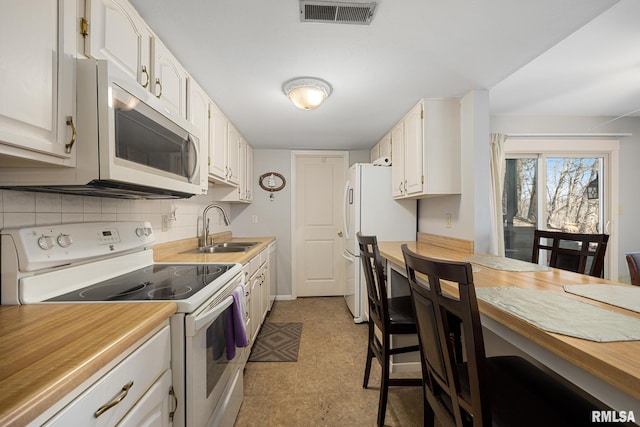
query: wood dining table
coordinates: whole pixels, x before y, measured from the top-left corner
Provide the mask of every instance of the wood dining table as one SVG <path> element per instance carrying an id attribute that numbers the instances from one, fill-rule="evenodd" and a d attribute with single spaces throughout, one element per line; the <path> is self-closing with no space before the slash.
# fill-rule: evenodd
<path id="1" fill-rule="evenodd" d="M 598 342 L 546 331 L 504 309 L 477 298 L 484 330 L 499 337 L 507 345 L 496 352 L 503 354 L 513 351 L 555 371 L 589 392 L 618 411 L 633 411 L 636 417 L 640 419 L 640 341 Z M 555 292 L 563 296 L 620 313 L 631 318 L 640 319 L 640 313 L 613 306 L 564 291 L 563 285 L 595 284 L 624 285 L 616 282 L 553 268 L 542 271 L 516 271 L 500 270 L 472 262 L 475 288 L 514 287 Z M 389 263 L 388 267 L 400 272 L 405 268 L 401 246 L 406 243 L 409 249 L 423 256 L 458 261 L 467 261 L 483 255 L 473 254 L 473 245 L 455 244 L 449 244 L 444 240 L 420 236 L 417 242 L 378 242 L 380 253 Z M 456 295 L 453 284 L 443 283 L 443 291 Z M 486 343 L 488 356 L 494 350 Z"/>

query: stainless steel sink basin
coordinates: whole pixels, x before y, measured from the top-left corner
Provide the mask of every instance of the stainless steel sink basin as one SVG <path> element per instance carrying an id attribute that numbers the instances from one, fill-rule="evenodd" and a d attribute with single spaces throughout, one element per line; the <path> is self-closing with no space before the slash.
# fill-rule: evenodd
<path id="1" fill-rule="evenodd" d="M 258 244 L 258 242 L 224 242 L 222 243 L 217 243 L 212 245 L 201 247 L 183 252 L 181 253 L 226 253 L 245 252 L 252 247 Z"/>

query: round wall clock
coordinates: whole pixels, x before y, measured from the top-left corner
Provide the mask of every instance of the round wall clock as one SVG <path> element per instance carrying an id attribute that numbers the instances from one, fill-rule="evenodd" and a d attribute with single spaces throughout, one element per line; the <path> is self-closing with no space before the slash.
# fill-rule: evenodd
<path id="1" fill-rule="evenodd" d="M 283 175 L 279 173 L 275 172 L 268 172 L 261 175 L 259 179 L 259 183 L 260 187 L 266 191 L 270 192 L 270 198 L 272 201 L 274 197 L 273 193 L 281 190 L 286 186 L 286 181 Z"/>

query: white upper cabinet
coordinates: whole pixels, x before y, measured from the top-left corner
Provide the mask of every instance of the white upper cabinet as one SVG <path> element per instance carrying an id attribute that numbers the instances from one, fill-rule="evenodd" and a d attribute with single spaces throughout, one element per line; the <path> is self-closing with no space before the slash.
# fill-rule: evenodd
<path id="1" fill-rule="evenodd" d="M 131 5 L 125 0 L 87 0 L 85 15 L 85 55 L 95 58 L 108 60 L 122 69 L 163 102 L 167 114 L 187 118 L 187 73 L 171 53 L 153 33 Z"/>
<path id="2" fill-rule="evenodd" d="M 199 142 L 200 159 L 208 159 L 209 149 L 209 109 L 210 99 L 201 87 L 194 80 L 190 78 L 187 83 L 188 89 L 188 120 L 193 126 L 192 132 Z M 206 193 L 208 188 L 208 168 L 207 161 L 203 160 L 200 165 L 200 183 L 202 193 Z"/>
<path id="3" fill-rule="evenodd" d="M 228 169 L 227 178 L 230 183 L 235 185 L 239 185 L 240 163 L 240 158 L 241 136 L 233 124 L 229 122 L 228 127 L 228 140 L 227 161 Z"/>
<path id="4" fill-rule="evenodd" d="M 391 132 L 392 154 L 393 161 L 392 166 L 392 195 L 397 198 L 421 198 L 461 193 L 460 124 L 460 105 L 458 100 L 444 99 L 422 100 L 404 116 Z"/>
<path id="5" fill-rule="evenodd" d="M 391 134 L 389 133 L 388 132 L 378 144 L 379 147 L 378 158 L 385 157 L 392 159 L 392 149 Z"/>
<path id="6" fill-rule="evenodd" d="M 386 158 L 392 159 L 392 153 L 391 132 L 388 132 L 370 151 L 370 161 L 373 162 L 378 159 L 384 157 L 388 157 Z"/>
<path id="7" fill-rule="evenodd" d="M 246 152 L 244 165 L 245 169 L 243 176 L 244 176 L 244 200 L 248 202 L 252 202 L 253 198 L 253 176 L 254 178 L 253 169 L 253 148 L 245 140 L 245 150 Z"/>
<path id="8" fill-rule="evenodd" d="M 405 144 L 404 148 L 405 182 L 404 188 L 406 196 L 422 193 L 423 187 L 423 142 L 422 138 L 423 132 L 423 121 L 422 119 L 423 109 L 423 104 L 418 104 L 404 117 L 404 140 Z"/>
<path id="9" fill-rule="evenodd" d="M 372 162 L 379 158 L 380 157 L 379 154 L 380 150 L 379 149 L 379 143 L 378 143 L 371 148 L 370 153 L 370 161 Z"/>
<path id="10" fill-rule="evenodd" d="M 392 164 L 392 195 L 395 197 L 400 197 L 405 195 L 405 156 L 404 151 L 405 147 L 404 132 L 404 122 L 402 121 L 394 126 L 390 133 L 391 137 L 393 163 Z"/>
<path id="11" fill-rule="evenodd" d="M 227 129 L 229 122 L 221 111 L 211 102 L 210 107 L 209 138 L 209 177 L 214 182 L 226 182 L 228 174 L 227 159 L 227 147 L 228 133 Z"/>
<path id="12" fill-rule="evenodd" d="M 152 37 L 152 44 L 153 72 L 151 77 L 152 85 L 152 93 L 163 102 L 167 113 L 186 118 L 186 89 L 187 75 L 186 71 L 159 39 Z"/>
<path id="13" fill-rule="evenodd" d="M 16 164 L 15 158 L 19 158 L 59 165 L 71 166 L 75 165 L 75 71 L 76 45 L 78 25 L 75 0 L 3 0 L 0 10 L 0 154 L 4 155 L 0 163 Z"/>
<path id="14" fill-rule="evenodd" d="M 220 132 L 223 128 L 227 128 L 227 135 L 225 139 L 222 134 L 217 137 L 221 141 L 226 141 L 225 145 L 218 143 L 218 147 L 210 141 L 210 155 L 219 159 L 224 156 L 217 155 L 216 150 L 226 153 L 224 167 L 222 167 L 222 162 L 215 167 L 217 171 L 223 172 L 223 176 L 212 175 L 212 166 L 214 162 L 210 160 L 209 171 L 209 179 L 217 184 L 227 184 L 225 185 L 215 185 L 210 192 L 215 200 L 233 202 L 252 202 L 253 198 L 253 149 L 244 138 L 230 122 L 222 123 L 222 119 L 218 119 Z M 217 126 L 214 122 L 214 114 L 221 114 L 212 112 L 211 126 Z"/>
<path id="15" fill-rule="evenodd" d="M 151 33 L 145 23 L 127 1 L 117 0 L 86 0 L 85 23 L 84 32 L 85 36 L 85 55 L 98 59 L 105 59 L 115 64 L 146 88 L 151 88 Z"/>

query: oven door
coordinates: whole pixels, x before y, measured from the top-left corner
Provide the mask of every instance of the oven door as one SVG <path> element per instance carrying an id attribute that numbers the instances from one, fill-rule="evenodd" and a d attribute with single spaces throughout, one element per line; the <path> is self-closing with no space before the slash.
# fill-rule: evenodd
<path id="1" fill-rule="evenodd" d="M 217 407 L 222 403 L 229 401 L 227 394 L 232 394 L 233 381 L 240 369 L 240 364 L 242 348 L 236 347 L 233 329 L 233 319 L 234 299 L 230 292 L 233 286 L 227 286 L 228 292 L 223 292 L 192 314 L 185 316 L 185 353 L 186 370 L 185 374 L 186 386 L 186 426 L 202 426 L 213 425 L 214 411 L 225 410 Z"/>

